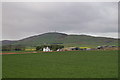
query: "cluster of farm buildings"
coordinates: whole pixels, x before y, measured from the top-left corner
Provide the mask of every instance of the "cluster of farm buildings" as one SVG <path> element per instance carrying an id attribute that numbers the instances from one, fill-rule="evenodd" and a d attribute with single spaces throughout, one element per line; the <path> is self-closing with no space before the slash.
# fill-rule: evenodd
<path id="1" fill-rule="evenodd" d="M 96 48 L 84 47 L 68 47 L 60 49 L 55 50 L 57 51 L 69 51 L 82 50 L 118 50 L 118 47 L 116 46 L 109 46 L 106 45 L 102 46 L 97 46 Z M 54 51 L 48 47 L 44 47 L 42 50 L 43 52 L 47 52 Z M 30 49 L 25 49 L 25 51 L 35 51 L 37 49 L 33 48 L 35 49 L 32 48 Z"/>

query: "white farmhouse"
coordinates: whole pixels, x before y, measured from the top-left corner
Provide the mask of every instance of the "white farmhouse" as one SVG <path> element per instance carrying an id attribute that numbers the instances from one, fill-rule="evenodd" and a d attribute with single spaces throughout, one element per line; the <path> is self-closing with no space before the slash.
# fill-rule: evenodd
<path id="1" fill-rule="evenodd" d="M 51 51 L 49 47 L 47 47 L 42 49 L 44 50 L 42 51 L 46 52 Z"/>

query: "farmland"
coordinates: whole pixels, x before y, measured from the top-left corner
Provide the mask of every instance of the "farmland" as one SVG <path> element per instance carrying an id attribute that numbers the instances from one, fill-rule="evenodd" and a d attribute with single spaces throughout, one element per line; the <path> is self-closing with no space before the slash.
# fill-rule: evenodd
<path id="1" fill-rule="evenodd" d="M 73 51 L 55 52 L 42 52 L 38 53 L 20 54 L 6 54 L 2 56 L 2 61 L 3 73 L 2 77 L 5 78 L 116 78 L 118 77 L 117 73 L 118 69 L 118 55 L 117 51 L 113 50 L 114 51 Z"/>

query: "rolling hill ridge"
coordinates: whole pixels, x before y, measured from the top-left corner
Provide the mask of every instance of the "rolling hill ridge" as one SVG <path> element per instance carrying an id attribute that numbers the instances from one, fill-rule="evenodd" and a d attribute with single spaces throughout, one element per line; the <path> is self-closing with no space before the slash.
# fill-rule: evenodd
<path id="1" fill-rule="evenodd" d="M 15 41 L 10 41 L 6 40 L 2 41 L 2 45 L 17 45 L 32 46 L 36 46 L 46 44 L 61 44 L 68 47 L 69 46 L 87 46 L 92 47 L 100 45 L 117 45 L 118 43 L 118 39 L 111 38 L 101 37 L 96 37 L 85 35 L 68 35 L 63 33 L 53 32 L 48 32 L 50 33 L 46 33 L 39 35 L 33 36 L 19 40 Z"/>

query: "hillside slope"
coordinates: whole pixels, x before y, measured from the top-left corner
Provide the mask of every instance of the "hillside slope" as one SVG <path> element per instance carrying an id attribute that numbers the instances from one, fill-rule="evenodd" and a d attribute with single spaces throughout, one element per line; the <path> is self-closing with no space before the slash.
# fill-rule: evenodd
<path id="1" fill-rule="evenodd" d="M 67 46 L 89 46 L 89 47 L 101 45 L 117 45 L 118 41 L 117 39 L 102 37 L 96 37 L 85 35 L 68 35 L 63 33 L 51 32 L 50 33 L 40 34 L 42 35 L 33 36 L 20 40 L 19 40 L 15 42 L 9 44 L 15 45 L 19 45 L 32 46 L 36 46 L 46 44 L 58 44 L 56 43 L 61 44 Z M 4 46 L 6 43 L 3 43 Z"/>
<path id="2" fill-rule="evenodd" d="M 8 45 L 16 43 L 17 41 L 5 40 L 1 41 L 0 40 L 0 44 L 2 41 L 2 45 Z"/>

